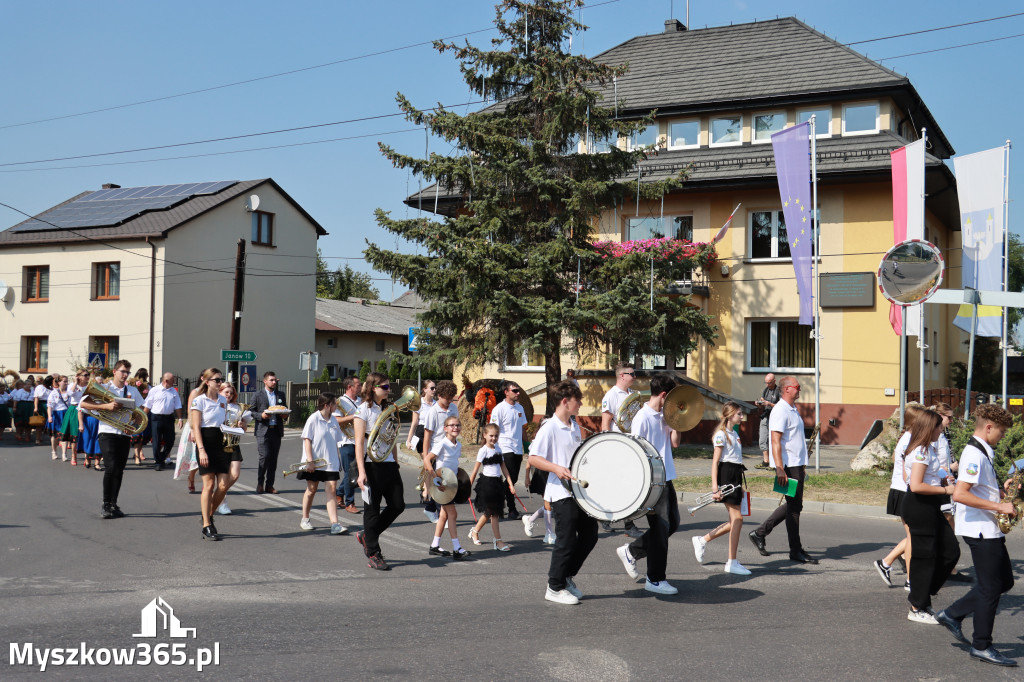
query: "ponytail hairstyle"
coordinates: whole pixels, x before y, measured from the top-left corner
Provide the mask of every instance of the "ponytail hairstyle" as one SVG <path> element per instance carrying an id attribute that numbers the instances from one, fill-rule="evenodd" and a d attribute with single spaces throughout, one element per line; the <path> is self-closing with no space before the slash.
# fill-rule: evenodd
<path id="1" fill-rule="evenodd" d="M 389 381 L 384 374 L 376 372 L 370 372 L 364 381 L 361 391 L 361 396 L 363 401 L 371 405 L 376 404 L 374 393 L 375 388 L 380 385 Z"/>
<path id="2" fill-rule="evenodd" d="M 208 394 L 210 384 L 213 377 L 219 375 L 223 376 L 223 372 L 217 367 L 211 367 L 204 370 L 200 375 L 202 394 Z"/>
<path id="3" fill-rule="evenodd" d="M 937 427 L 941 426 L 942 420 L 941 416 L 934 411 L 928 410 L 922 410 L 920 415 L 914 421 L 913 426 L 910 431 L 911 435 L 911 439 L 906 451 L 908 457 L 915 450 L 919 447 L 926 448 L 933 442 L 932 436 Z"/>
<path id="4" fill-rule="evenodd" d="M 917 418 L 922 414 L 928 411 L 921 403 L 909 403 L 905 406 L 904 419 L 904 432 L 910 432 Z M 910 449 L 908 448 L 907 452 L 909 453 Z"/>
<path id="5" fill-rule="evenodd" d="M 728 423 L 732 416 L 733 416 L 742 409 L 738 403 L 731 401 L 724 403 L 721 412 L 721 418 L 715 429 L 714 433 L 721 431 L 727 433 L 730 429 Z"/>

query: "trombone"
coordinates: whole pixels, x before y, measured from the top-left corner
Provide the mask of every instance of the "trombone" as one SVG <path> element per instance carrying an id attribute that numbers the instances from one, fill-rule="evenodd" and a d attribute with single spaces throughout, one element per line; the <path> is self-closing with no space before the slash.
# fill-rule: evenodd
<path id="1" fill-rule="evenodd" d="M 715 492 L 709 492 L 697 497 L 696 504 L 687 508 L 690 515 L 693 516 L 695 512 L 715 502 L 714 498 Z M 731 483 L 721 487 L 718 492 L 723 498 L 736 490 L 738 486 Z"/>

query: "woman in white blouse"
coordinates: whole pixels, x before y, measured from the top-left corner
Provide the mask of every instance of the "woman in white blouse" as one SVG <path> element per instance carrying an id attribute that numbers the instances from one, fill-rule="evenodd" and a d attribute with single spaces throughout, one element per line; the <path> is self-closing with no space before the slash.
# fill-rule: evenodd
<path id="1" fill-rule="evenodd" d="M 198 471 L 202 479 L 201 510 L 203 527 L 202 534 L 204 539 L 220 540 L 220 536 L 212 521 L 213 511 L 223 500 L 227 490 L 231 462 L 223 450 L 223 433 L 219 427 L 225 422 L 225 400 L 218 392 L 224 380 L 221 371 L 211 367 L 201 374 L 201 392 L 190 401 L 189 413 L 192 436 L 197 446 Z"/>

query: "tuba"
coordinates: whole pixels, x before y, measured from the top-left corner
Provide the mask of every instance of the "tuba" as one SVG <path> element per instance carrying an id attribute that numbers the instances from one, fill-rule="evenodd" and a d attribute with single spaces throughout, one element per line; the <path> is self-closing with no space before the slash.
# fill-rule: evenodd
<path id="1" fill-rule="evenodd" d="M 633 419 L 643 406 L 646 401 L 650 399 L 650 394 L 638 391 L 634 391 L 623 400 L 614 416 L 614 422 L 622 433 L 630 433 Z"/>
<path id="2" fill-rule="evenodd" d="M 243 403 L 239 403 L 237 410 L 228 406 L 225 413 L 225 420 L 223 426 L 231 429 L 235 429 L 239 428 L 243 417 L 249 409 L 250 405 Z M 229 453 L 234 452 L 234 448 L 240 443 L 240 436 L 234 433 L 225 432 L 223 435 L 224 441 L 224 452 Z"/>
<path id="3" fill-rule="evenodd" d="M 337 399 L 337 409 L 343 418 L 344 417 L 352 416 L 358 410 L 344 394 Z M 354 429 L 351 422 L 339 427 L 343 434 L 349 438 L 354 440 L 355 436 Z M 352 408 L 350 411 L 346 408 L 345 403 L 352 404 Z"/>
<path id="4" fill-rule="evenodd" d="M 400 421 L 397 412 L 407 410 L 414 411 L 420 408 L 420 396 L 415 387 L 409 385 L 404 388 L 400 397 L 393 403 L 385 408 L 372 428 L 367 441 L 367 456 L 374 462 L 383 462 L 390 455 L 398 438 L 400 427 Z"/>
<path id="5" fill-rule="evenodd" d="M 994 516 L 1001 532 L 1008 534 L 1014 527 L 1020 523 L 1024 514 L 1024 498 L 1022 498 L 1022 487 L 1024 487 L 1024 471 L 1019 470 L 1011 477 L 1009 486 L 1004 489 L 1005 493 L 1000 501 L 1003 503 L 1009 503 L 1013 505 L 1015 510 L 1014 517 L 1008 514 L 998 513 Z"/>
<path id="6" fill-rule="evenodd" d="M 148 423 L 148 415 L 139 407 L 135 406 L 134 400 L 128 397 L 121 398 L 99 383 L 95 379 L 91 379 L 83 391 L 83 395 L 79 407 L 88 410 L 90 405 L 87 399 L 91 398 L 93 405 L 115 402 L 120 406 L 113 411 L 99 410 L 94 410 L 89 413 L 100 421 L 130 436 L 138 435 L 144 431 Z"/>

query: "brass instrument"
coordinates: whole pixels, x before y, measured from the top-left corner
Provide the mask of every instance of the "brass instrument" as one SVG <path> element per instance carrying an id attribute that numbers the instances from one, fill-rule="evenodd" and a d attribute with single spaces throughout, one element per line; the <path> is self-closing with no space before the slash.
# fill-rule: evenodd
<path id="1" fill-rule="evenodd" d="M 1015 515 L 1000 513 L 995 514 L 997 524 L 1001 532 L 1008 534 L 1016 525 L 1020 524 L 1024 513 L 1024 498 L 1022 498 L 1022 487 L 1024 487 L 1024 471 L 1018 470 L 1010 479 L 1010 483 L 1001 499 L 1001 503 L 1009 503 L 1013 505 L 1015 510 Z"/>
<path id="2" fill-rule="evenodd" d="M 666 394 L 663 410 L 665 422 L 673 429 L 679 432 L 689 431 L 697 426 L 702 419 L 705 407 L 705 401 L 699 390 L 695 386 L 682 384 L 676 386 Z"/>
<path id="3" fill-rule="evenodd" d="M 228 406 L 226 409 L 224 426 L 231 428 L 239 428 L 244 414 L 248 411 L 251 406 L 244 403 L 239 403 L 237 410 Z M 224 432 L 223 436 L 224 440 L 224 452 L 229 453 L 234 452 L 235 447 L 240 443 L 240 436 L 236 434 Z"/>
<path id="4" fill-rule="evenodd" d="M 290 466 L 282 472 L 284 477 L 306 470 L 309 462 L 305 461 L 300 461 Z M 322 469 L 328 466 L 327 460 L 323 458 L 320 458 L 312 460 L 315 469 Z"/>
<path id="5" fill-rule="evenodd" d="M 353 403 L 344 395 L 343 395 L 337 399 L 337 408 L 342 417 L 346 417 L 354 415 L 357 409 Z M 351 422 L 339 427 L 343 434 L 347 437 L 354 440 L 355 437 L 354 428 Z M 352 408 L 349 412 L 345 406 L 345 402 L 352 404 Z"/>
<path id="6" fill-rule="evenodd" d="M 384 408 L 371 430 L 367 443 L 367 456 L 374 462 L 383 462 L 391 453 L 399 435 L 400 423 L 397 413 L 403 410 L 416 411 L 420 406 L 420 396 L 415 387 L 409 385 L 404 388 L 400 397 L 393 403 Z"/>
<path id="7" fill-rule="evenodd" d="M 99 383 L 95 379 L 91 379 L 83 391 L 83 397 L 78 407 L 88 410 L 91 405 L 105 404 L 113 402 L 118 403 L 118 407 L 114 411 L 100 410 L 93 410 L 89 413 L 100 421 L 130 436 L 138 435 L 144 431 L 148 423 L 148 417 L 141 407 L 136 407 L 133 399 L 129 397 L 121 398 Z M 92 402 L 86 402 L 91 397 Z"/>
<path id="8" fill-rule="evenodd" d="M 627 396 L 622 402 L 614 415 L 614 421 L 616 425 L 622 433 L 630 433 L 633 419 L 643 406 L 650 398 L 650 394 L 645 392 L 635 391 Z"/>
<path id="9" fill-rule="evenodd" d="M 692 517 L 697 511 L 715 502 L 714 497 L 715 492 L 709 492 L 697 497 L 696 504 L 687 508 Z M 735 491 L 738 486 L 730 483 L 720 487 L 719 492 L 723 498 Z"/>

